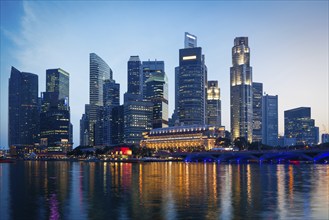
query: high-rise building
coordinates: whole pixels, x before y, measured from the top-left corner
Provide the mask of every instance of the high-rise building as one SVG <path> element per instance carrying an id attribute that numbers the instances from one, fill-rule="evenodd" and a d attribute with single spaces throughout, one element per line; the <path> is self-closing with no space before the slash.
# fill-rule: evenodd
<path id="1" fill-rule="evenodd" d="M 106 80 L 104 81 L 103 90 L 104 106 L 99 108 L 99 113 L 98 118 L 96 124 L 96 128 L 99 130 L 95 133 L 98 133 L 97 137 L 95 140 L 96 146 L 108 146 L 112 144 L 112 131 L 113 133 L 112 126 L 113 121 L 112 118 L 112 109 L 120 105 L 120 84 L 116 83 L 115 80 Z"/>
<path id="2" fill-rule="evenodd" d="M 89 137 L 89 145 L 94 146 L 95 144 L 95 138 L 94 134 L 95 124 L 100 111 L 99 108 L 104 106 L 103 90 L 104 86 L 104 81 L 112 78 L 112 71 L 108 64 L 104 60 L 94 53 L 90 53 L 90 83 L 89 81 L 90 88 L 89 93 L 90 91 L 89 98 L 89 110 L 88 114 L 89 124 L 89 130 L 88 128 L 89 133 L 88 137 Z"/>
<path id="3" fill-rule="evenodd" d="M 46 70 L 46 92 L 42 92 L 42 106 L 40 116 L 40 141 L 41 145 L 46 146 L 48 151 L 65 152 L 71 150 L 72 146 L 72 126 L 70 122 L 69 92 L 69 73 L 59 68 L 57 69 L 50 69 Z"/>
<path id="4" fill-rule="evenodd" d="M 182 125 L 205 125 L 206 109 L 206 101 L 207 79 L 207 68 L 205 64 L 205 59 L 201 47 L 193 47 L 189 48 L 179 49 L 179 66 L 176 70 L 177 89 L 175 89 L 178 94 L 176 94 L 178 108 L 176 110 L 178 111 L 179 123 Z"/>
<path id="5" fill-rule="evenodd" d="M 85 110 L 85 112 L 82 116 L 80 120 L 80 146 L 88 146 L 89 142 L 89 137 L 88 139 L 89 131 L 88 133 L 89 125 L 88 114 L 88 110 Z M 88 105 L 87 104 L 85 108 L 87 108 Z"/>
<path id="6" fill-rule="evenodd" d="M 314 145 L 318 143 L 318 136 L 319 129 L 315 126 L 315 122 L 314 119 L 311 119 L 311 108 L 309 107 L 301 107 L 293 109 L 284 111 L 284 129 L 285 137 L 290 138 L 296 138 L 296 144 L 299 145 Z"/>
<path id="7" fill-rule="evenodd" d="M 168 80 L 166 74 L 163 72 L 157 72 L 152 74 L 151 75 L 146 81 L 145 98 L 145 99 L 152 102 L 153 104 L 152 128 L 159 128 L 168 127 Z"/>
<path id="8" fill-rule="evenodd" d="M 124 141 L 126 144 L 130 144 L 139 145 L 140 141 L 142 138 L 142 133 L 146 131 L 148 131 L 152 129 L 153 106 L 153 103 L 149 101 L 145 101 L 139 100 L 141 101 L 125 101 L 124 106 Z"/>
<path id="9" fill-rule="evenodd" d="M 144 99 L 146 98 L 146 81 L 153 75 L 157 73 L 164 73 L 165 71 L 164 65 L 164 61 L 160 61 L 154 60 L 156 61 L 152 61 L 148 60 L 150 61 L 143 61 L 141 67 L 141 77 L 140 81 L 141 81 L 140 85 L 140 89 L 143 100 Z"/>
<path id="10" fill-rule="evenodd" d="M 139 56 L 130 56 L 130 58 L 127 64 L 128 74 L 127 81 L 127 86 L 128 90 L 126 94 L 125 95 L 125 102 L 126 100 L 126 99 L 131 100 L 133 101 L 141 98 L 141 72 L 141 62 L 139 58 Z"/>
<path id="11" fill-rule="evenodd" d="M 271 146 L 277 146 L 279 145 L 278 140 L 278 96 L 272 96 L 267 94 L 263 97 L 262 118 L 262 143 Z"/>
<path id="12" fill-rule="evenodd" d="M 207 96 L 207 124 L 220 127 L 221 125 L 221 105 L 220 94 L 220 90 L 218 86 L 218 81 L 208 81 Z"/>
<path id="13" fill-rule="evenodd" d="M 30 73 L 25 72 L 21 72 L 12 66 L 11 70 L 11 74 L 9 80 L 9 99 L 8 114 L 9 112 L 8 135 L 8 143 L 10 147 L 31 147 L 40 140 L 38 139 L 39 127 L 39 115 L 38 82 L 38 75 Z"/>
<path id="14" fill-rule="evenodd" d="M 253 132 L 252 130 L 253 139 L 252 137 L 253 142 L 262 142 L 262 110 L 263 84 L 261 83 L 254 82 L 252 83 L 253 97 Z"/>
<path id="15" fill-rule="evenodd" d="M 123 144 L 124 142 L 124 105 L 120 105 L 112 108 L 112 113 L 111 134 L 111 138 L 112 142 L 111 142 L 113 145 L 118 144 Z"/>
<path id="16" fill-rule="evenodd" d="M 253 128 L 252 123 L 253 123 L 252 96 L 252 68 L 250 65 L 250 51 L 248 43 L 248 37 L 238 37 L 234 39 L 234 45 L 232 49 L 232 66 L 230 69 L 230 87 L 231 123 L 231 129 L 232 139 L 234 140 L 237 138 L 241 137 L 245 138 L 248 142 L 252 142 L 252 132 Z"/>

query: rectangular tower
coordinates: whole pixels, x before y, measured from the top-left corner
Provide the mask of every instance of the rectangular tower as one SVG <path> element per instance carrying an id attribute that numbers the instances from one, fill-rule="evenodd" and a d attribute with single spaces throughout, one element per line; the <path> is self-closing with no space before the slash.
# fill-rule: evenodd
<path id="1" fill-rule="evenodd" d="M 179 67 L 175 69 L 176 74 L 175 78 L 177 81 L 177 88 L 174 90 L 179 93 L 176 94 L 178 109 L 176 109 L 178 113 L 179 123 L 182 125 L 204 125 L 206 116 L 206 101 L 207 79 L 207 68 L 205 64 L 205 59 L 201 47 L 193 47 L 189 48 L 179 49 Z"/>
<path id="2" fill-rule="evenodd" d="M 263 84 L 261 83 L 254 82 L 252 83 L 253 97 L 253 130 L 252 135 L 253 133 L 253 139 L 252 137 L 253 142 L 257 142 L 261 143 L 262 141 L 262 118 L 263 92 Z"/>
<path id="3" fill-rule="evenodd" d="M 220 94 L 220 90 L 218 86 L 218 81 L 208 81 L 207 94 L 207 124 L 220 127 L 221 125 L 221 105 Z"/>
<path id="4" fill-rule="evenodd" d="M 263 98 L 263 107 L 262 111 L 263 117 L 262 122 L 262 131 L 263 129 L 262 136 L 262 143 L 266 145 L 273 146 L 278 146 L 278 96 L 273 96 L 266 94 Z"/>

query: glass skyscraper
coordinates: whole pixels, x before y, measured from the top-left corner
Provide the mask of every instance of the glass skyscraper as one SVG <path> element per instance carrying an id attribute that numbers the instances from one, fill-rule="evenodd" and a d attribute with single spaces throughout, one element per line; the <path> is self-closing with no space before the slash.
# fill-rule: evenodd
<path id="1" fill-rule="evenodd" d="M 8 131 L 8 141 L 9 147 L 31 147 L 40 140 L 38 139 L 39 127 L 39 113 L 38 90 L 38 75 L 30 73 L 25 72 L 21 72 L 12 66 L 11 70 L 11 74 L 9 80 L 9 101 L 9 106 L 8 112 L 9 116 Z"/>
<path id="2" fill-rule="evenodd" d="M 154 73 L 146 80 L 145 99 L 151 101 L 153 104 L 152 128 L 159 128 L 168 127 L 168 81 L 167 77 L 165 73 L 160 71 L 155 73 Z"/>
<path id="3" fill-rule="evenodd" d="M 263 132 L 262 133 L 262 143 L 266 145 L 273 146 L 277 146 L 279 145 L 278 140 L 278 96 L 273 96 L 266 94 L 263 98 L 263 102 L 262 115 L 263 113 L 262 128 Z"/>
<path id="4" fill-rule="evenodd" d="M 146 81 L 153 75 L 157 73 L 164 73 L 165 71 L 164 65 L 164 61 L 160 61 L 154 60 L 156 61 L 152 61 L 148 60 L 150 61 L 143 61 L 141 67 L 141 78 L 140 89 L 142 97 L 144 100 L 146 97 Z"/>
<path id="5" fill-rule="evenodd" d="M 231 126 L 231 131 L 232 139 L 234 140 L 237 138 L 241 137 L 245 138 L 248 142 L 252 142 L 252 132 L 253 128 L 252 124 L 253 122 L 252 89 L 252 68 L 250 65 L 250 50 L 248 44 L 248 37 L 238 37 L 234 39 L 234 45 L 232 49 L 232 66 L 230 69 L 230 84 Z"/>
<path id="6" fill-rule="evenodd" d="M 207 96 L 207 124 L 220 127 L 221 125 L 221 105 L 220 94 L 220 90 L 218 86 L 218 81 L 208 81 Z"/>
<path id="7" fill-rule="evenodd" d="M 128 101 L 129 100 L 135 101 L 141 98 L 142 93 L 141 90 L 141 73 L 142 75 L 141 66 L 141 62 L 139 58 L 139 56 L 130 56 L 130 58 L 127 64 L 127 70 L 128 74 L 127 81 L 127 86 L 128 90 L 126 94 L 125 95 L 125 102 L 127 98 Z"/>
<path id="8" fill-rule="evenodd" d="M 253 142 L 262 142 L 262 108 L 263 102 L 263 84 L 261 83 L 254 82 L 252 83 L 253 97 L 253 130 L 252 135 L 253 133 L 253 139 L 252 137 Z"/>
<path id="9" fill-rule="evenodd" d="M 90 79 L 89 83 L 90 87 L 89 94 L 89 111 L 86 113 L 88 114 L 89 126 L 88 131 L 89 145 L 94 146 L 95 144 L 95 136 L 94 132 L 95 126 L 99 113 L 99 108 L 104 106 L 103 89 L 104 81 L 112 78 L 112 71 L 108 64 L 104 60 L 94 53 L 90 53 Z"/>
<path id="10" fill-rule="evenodd" d="M 70 123 L 69 91 L 69 73 L 59 68 L 57 69 L 50 69 L 46 70 L 46 92 L 42 92 L 42 106 L 40 116 L 40 145 L 47 147 L 48 152 L 54 151 L 59 152 L 66 152 L 72 149 L 72 126 Z"/>
<path id="11" fill-rule="evenodd" d="M 207 79 L 207 68 L 205 64 L 205 59 L 201 47 L 188 47 L 190 48 L 179 49 L 179 66 L 175 72 L 176 76 L 175 77 L 177 86 L 175 90 L 179 94 L 176 94 L 177 104 L 177 109 L 179 121 L 180 125 L 204 125 L 206 116 L 206 101 Z M 196 41 L 194 45 L 196 46 Z"/>
<path id="12" fill-rule="evenodd" d="M 314 145 L 318 143 L 319 131 L 318 127 L 315 126 L 315 122 L 314 119 L 311 119 L 311 108 L 309 107 L 300 107 L 293 109 L 284 111 L 284 133 L 286 138 L 296 138 L 296 144 L 299 145 Z"/>

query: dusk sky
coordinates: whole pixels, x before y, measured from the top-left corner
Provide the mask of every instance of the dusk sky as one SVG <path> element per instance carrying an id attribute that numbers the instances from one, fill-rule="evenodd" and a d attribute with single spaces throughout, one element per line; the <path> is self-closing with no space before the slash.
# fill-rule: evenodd
<path id="1" fill-rule="evenodd" d="M 270 95 L 278 95 L 279 105 L 279 135 L 284 133 L 284 110 L 300 107 L 311 107 L 311 114 L 321 133 L 328 132 L 329 127 L 328 110 L 328 59 L 328 28 L 329 24 L 328 9 L 328 1 L 245 1 L 179 1 L 162 1 L 158 2 L 144 1 L 127 1 L 123 2 L 101 1 L 72 1 L 68 2 L 44 1 L 37 2 L 1 1 L 1 90 L 0 147 L 8 147 L 8 83 L 11 65 L 21 71 L 39 74 L 39 93 L 45 91 L 46 69 L 61 68 L 70 73 L 70 94 L 71 120 L 74 127 L 74 146 L 79 145 L 79 121 L 84 110 L 84 105 L 89 102 L 89 53 L 93 52 L 103 58 L 113 70 L 113 79 L 120 83 L 121 105 L 123 96 L 127 89 L 127 62 L 131 55 L 139 55 L 142 61 L 155 59 L 164 61 L 169 83 L 169 116 L 173 113 L 175 99 L 174 86 L 174 69 L 178 64 L 179 51 L 184 45 L 184 31 L 198 36 L 198 45 L 202 48 L 208 70 L 208 80 L 218 80 L 221 91 L 222 109 L 222 124 L 230 131 L 230 68 L 232 64 L 231 51 L 235 37 L 248 36 L 251 55 L 251 65 L 253 69 L 253 82 L 263 82 L 263 91 Z"/>

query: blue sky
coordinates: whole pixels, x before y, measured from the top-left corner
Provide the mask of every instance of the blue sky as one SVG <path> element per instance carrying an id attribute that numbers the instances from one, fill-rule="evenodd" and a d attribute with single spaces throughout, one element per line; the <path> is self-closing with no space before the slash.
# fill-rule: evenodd
<path id="1" fill-rule="evenodd" d="M 22 71 L 39 74 L 39 93 L 45 91 L 45 73 L 47 69 L 60 67 L 70 73 L 70 88 L 71 118 L 74 128 L 74 138 L 75 146 L 79 145 L 79 122 L 85 104 L 89 102 L 89 53 L 94 52 L 105 60 L 113 70 L 113 78 L 121 85 L 121 98 L 127 89 L 127 61 L 131 55 L 139 55 L 142 60 L 155 59 L 165 61 L 165 67 L 169 82 L 169 108 L 170 116 L 174 108 L 174 69 L 178 64 L 178 52 L 184 45 L 184 32 L 190 32 L 198 37 L 198 44 L 205 54 L 209 80 L 218 80 L 221 91 L 223 125 L 230 130 L 229 71 L 231 64 L 231 50 L 234 38 L 240 36 L 248 36 L 251 53 L 251 65 L 253 69 L 253 82 L 263 82 L 264 91 L 271 95 L 279 95 L 279 133 L 283 135 L 283 112 L 288 109 L 304 106 L 312 107 L 312 116 L 322 132 L 328 132 L 329 127 L 328 122 L 328 47 L 328 1 L 232 1 L 163 1 L 159 2 L 143 1 L 71 1 L 67 2 L 57 1 L 24 2 L 16 1 L 1 1 L 1 82 L 0 147 L 7 147 L 8 113 L 8 83 L 11 65 Z"/>

